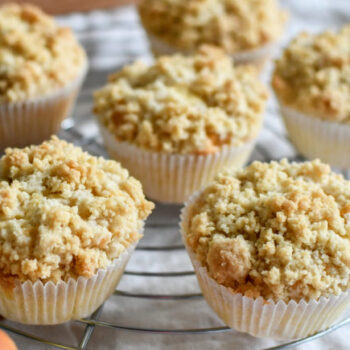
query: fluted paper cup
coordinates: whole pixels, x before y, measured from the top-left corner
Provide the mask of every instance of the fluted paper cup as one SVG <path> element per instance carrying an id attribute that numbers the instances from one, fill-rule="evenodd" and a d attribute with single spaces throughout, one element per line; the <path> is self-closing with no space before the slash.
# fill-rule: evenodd
<path id="1" fill-rule="evenodd" d="M 0 103 L 0 153 L 7 147 L 23 147 L 34 144 L 40 144 L 40 143 L 59 131 L 62 121 L 70 114 L 83 81 L 86 75 L 87 69 L 87 64 L 79 76 L 74 81 L 52 93 L 41 97 L 18 102 Z"/>
<path id="2" fill-rule="evenodd" d="M 342 169 L 350 169 L 350 157 L 349 153 L 350 147 L 350 124 L 331 122 L 314 117 L 306 115 L 281 104 L 280 108 L 289 137 L 300 153 L 304 156 L 310 159 L 319 158 L 323 161 L 335 167 Z"/>
<path id="3" fill-rule="evenodd" d="M 256 66 L 260 70 L 262 70 L 265 64 L 273 55 L 274 51 L 277 46 L 276 42 L 272 42 L 259 47 L 254 49 L 242 51 L 231 54 L 229 54 L 237 65 L 242 64 L 252 64 Z M 191 51 L 182 50 L 174 47 L 157 38 L 153 34 L 148 33 L 148 37 L 150 45 L 151 50 L 155 57 L 166 55 L 170 55 L 174 54 L 179 53 L 186 55 L 191 53 Z"/>
<path id="4" fill-rule="evenodd" d="M 277 302 L 260 297 L 256 299 L 244 296 L 240 293 L 236 293 L 231 289 L 220 284 L 210 277 L 206 268 L 202 266 L 191 249 L 187 244 L 186 236 L 188 227 L 189 213 L 189 209 L 199 195 L 192 196 L 181 213 L 181 233 L 197 277 L 199 285 L 206 300 L 209 305 L 223 321 L 228 326 L 238 331 L 248 333 L 253 336 L 264 338 L 272 338 L 278 340 L 284 340 L 297 339 L 305 337 L 327 328 L 333 324 L 342 314 L 346 310 L 350 303 L 350 292 L 349 290 L 338 295 L 332 295 L 315 300 L 306 301 L 302 300 L 298 302 L 292 301 L 287 303 L 281 300 Z"/>
<path id="5" fill-rule="evenodd" d="M 56 284 L 49 282 L 44 284 L 40 281 L 33 283 L 30 280 L 23 283 L 17 281 L 6 282 L 5 280 L 0 280 L 0 315 L 11 320 L 26 324 L 39 325 L 50 325 L 62 323 L 74 319 L 78 319 L 86 317 L 92 314 L 114 291 L 125 269 L 125 267 L 136 245 L 137 244 L 133 244 L 118 258 L 113 261 L 107 268 L 98 270 L 96 274 L 90 278 L 79 277 L 77 280 L 71 278 L 66 282 L 61 281 Z"/>
<path id="6" fill-rule="evenodd" d="M 132 176 L 136 178 L 142 183 L 145 194 L 150 198 L 157 201 L 168 203 L 183 203 L 195 192 L 205 185 L 215 176 L 217 172 L 227 167 L 234 167 L 238 168 L 244 165 L 248 159 L 254 146 L 254 142 L 248 143 L 240 147 L 224 147 L 219 151 L 212 154 L 204 155 L 182 155 L 162 153 L 145 150 L 126 142 L 119 142 L 107 128 L 100 124 L 100 130 L 104 140 L 105 145 L 110 157 L 121 163 L 123 167 L 127 168 Z"/>

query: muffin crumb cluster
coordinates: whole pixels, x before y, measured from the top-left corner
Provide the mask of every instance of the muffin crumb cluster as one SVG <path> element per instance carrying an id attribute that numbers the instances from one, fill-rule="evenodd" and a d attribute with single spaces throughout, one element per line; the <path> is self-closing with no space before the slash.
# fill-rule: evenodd
<path id="1" fill-rule="evenodd" d="M 296 37 L 285 50 L 281 58 L 276 61 L 274 76 L 272 83 L 275 91 L 281 101 L 285 104 L 310 115 L 333 121 L 344 122 L 350 123 L 350 25 L 347 25 L 338 32 L 327 31 L 320 34 L 313 34 L 303 33 Z"/>
<path id="2" fill-rule="evenodd" d="M 139 11 L 142 22 L 147 31 L 167 43 L 184 50 L 193 50 L 202 44 L 213 44 L 221 47 L 230 53 L 252 49 L 277 40 L 281 35 L 286 17 L 285 13 L 279 9 L 275 0 L 188 0 L 145 0 L 139 6 Z"/>
<path id="3" fill-rule="evenodd" d="M 350 183 L 341 176 L 331 172 L 329 166 L 317 161 L 302 163 L 293 163 L 283 160 L 279 162 L 263 163 L 255 162 L 245 169 L 239 170 L 232 174 L 228 172 L 220 174 L 199 196 L 190 207 L 188 221 L 184 228 L 188 244 L 195 253 L 202 265 L 207 267 L 209 274 L 219 283 L 230 288 L 235 292 L 254 298 L 261 296 L 266 300 L 270 298 L 274 300 L 309 300 L 332 294 L 337 295 L 350 288 Z"/>
<path id="4" fill-rule="evenodd" d="M 128 171 L 124 169 L 116 162 L 94 157 L 69 143 L 53 137 L 50 141 L 23 149 L 7 149 L 5 154 L 0 160 L 0 273 L 2 277 L 15 277 L 22 281 L 31 280 L 51 281 L 55 282 L 81 276 L 90 278 L 98 269 L 107 267 L 112 261 L 120 256 L 129 245 L 137 241 L 141 236 L 140 231 L 143 221 L 153 209 L 153 204 L 145 200 L 140 183 L 128 175 Z"/>
<path id="5" fill-rule="evenodd" d="M 83 50 L 74 37 L 72 31 L 68 28 L 59 27 L 53 18 L 42 12 L 39 8 L 29 5 L 8 4 L 0 7 L 0 103 L 21 101 L 42 96 L 64 86 L 78 77 L 82 70 L 86 65 L 86 57 Z"/>
<path id="6" fill-rule="evenodd" d="M 215 152 L 224 145 L 239 146 L 255 138 L 260 128 L 267 97 L 266 89 L 258 80 L 255 69 L 250 66 L 234 67 L 231 59 L 220 50 L 209 46 L 202 46 L 192 57 L 186 57 L 181 55 L 165 56 L 157 59 L 153 65 L 149 67 L 140 62 L 128 66 L 110 77 L 109 82 L 105 87 L 95 93 L 94 112 L 99 116 L 100 120 L 118 140 L 128 142 L 142 148 L 159 152 L 189 154 L 206 154 Z"/>

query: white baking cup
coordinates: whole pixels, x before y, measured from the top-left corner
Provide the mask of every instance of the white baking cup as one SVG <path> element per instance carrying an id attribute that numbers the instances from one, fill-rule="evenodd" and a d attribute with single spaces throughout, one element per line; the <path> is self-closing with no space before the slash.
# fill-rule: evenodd
<path id="1" fill-rule="evenodd" d="M 308 301 L 302 300 L 298 302 L 292 301 L 286 303 L 281 300 L 275 303 L 272 299 L 266 300 L 261 297 L 256 299 L 250 298 L 234 292 L 230 289 L 219 284 L 209 276 L 207 269 L 200 264 L 191 248 L 187 244 L 186 236 L 188 226 L 189 214 L 188 210 L 197 198 L 199 194 L 195 194 L 187 203 L 181 214 L 181 232 L 183 240 L 190 257 L 193 266 L 195 270 L 199 285 L 206 300 L 209 305 L 223 321 L 226 325 L 238 331 L 248 333 L 256 337 L 267 338 L 272 338 L 278 340 L 285 340 L 302 338 L 329 327 L 337 320 L 350 304 L 350 292 L 349 290 L 337 296 L 332 295 L 327 298 L 322 297 L 318 300 L 314 300 Z"/>
<path id="2" fill-rule="evenodd" d="M 277 45 L 275 41 L 264 45 L 258 48 L 239 52 L 234 53 L 230 55 L 233 59 L 236 64 L 252 64 L 256 65 L 260 69 L 262 69 L 267 60 L 271 58 Z M 149 40 L 151 49 L 155 57 L 166 55 L 170 55 L 174 54 L 179 53 L 186 55 L 191 53 L 191 51 L 181 50 L 174 47 L 160 40 L 153 35 L 148 33 Z"/>
<path id="3" fill-rule="evenodd" d="M 280 105 L 280 109 L 290 138 L 300 153 L 310 159 L 319 158 L 323 161 L 337 168 L 346 169 L 350 169 L 350 125 L 342 123 L 332 122 L 322 120 L 316 117 L 306 115 L 288 107 Z"/>
<path id="4" fill-rule="evenodd" d="M 48 95 L 19 102 L 0 103 L 0 153 L 7 147 L 24 147 L 33 144 L 40 144 L 40 143 L 59 131 L 62 121 L 70 114 L 83 81 L 86 75 L 87 69 L 87 64 L 80 75 L 71 83 L 63 87 Z"/>
<path id="5" fill-rule="evenodd" d="M 161 153 L 145 150 L 126 142 L 119 142 L 110 131 L 99 123 L 101 133 L 103 137 L 106 148 L 111 158 L 115 159 L 131 172 L 129 173 L 136 178 L 142 183 L 145 194 L 150 198 L 157 201 L 168 203 L 182 203 L 186 201 L 190 195 L 198 190 L 214 178 L 217 173 L 227 167 L 240 167 L 244 165 L 248 159 L 254 146 L 254 142 L 248 143 L 240 147 L 224 147 L 219 151 L 212 154 L 204 155 L 182 155 Z"/>
<path id="6" fill-rule="evenodd" d="M 105 269 L 99 269 L 97 273 L 90 278 L 79 277 L 77 280 L 71 279 L 67 282 L 60 281 L 56 284 L 49 282 L 44 284 L 40 281 L 33 283 L 29 281 L 22 283 L 17 281 L 12 284 L 0 283 L 0 314 L 6 318 L 22 323 L 36 325 L 49 325 L 62 323 L 74 319 L 78 319 L 86 317 L 92 314 L 114 291 L 125 269 L 125 267 L 136 245 L 137 244 L 133 244 L 117 259 Z"/>

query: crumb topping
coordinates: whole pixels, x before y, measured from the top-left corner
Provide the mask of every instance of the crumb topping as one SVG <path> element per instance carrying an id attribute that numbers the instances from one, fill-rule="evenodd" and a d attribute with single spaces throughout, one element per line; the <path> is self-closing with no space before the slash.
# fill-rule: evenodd
<path id="1" fill-rule="evenodd" d="M 109 83 L 94 95 L 94 112 L 98 115 L 100 120 L 115 136 L 118 140 L 132 143 L 142 148 L 159 152 L 208 154 L 215 152 L 224 145 L 239 146 L 254 139 L 260 130 L 267 94 L 265 87 L 259 82 L 254 67 L 246 66 L 234 67 L 231 59 L 220 50 L 209 46 L 204 46 L 199 49 L 194 56 L 188 57 L 177 55 L 158 58 L 150 68 L 139 61 L 110 76 Z"/>
<path id="2" fill-rule="evenodd" d="M 53 91 L 76 79 L 86 65 L 86 57 L 82 48 L 78 43 L 70 29 L 61 27 L 56 24 L 53 18 L 43 13 L 39 8 L 29 5 L 6 4 L 0 7 L 0 102 L 15 102 L 44 95 Z"/>
<path id="3" fill-rule="evenodd" d="M 302 163 L 290 163 L 283 159 L 280 163 L 276 162 L 267 163 L 255 162 L 245 169 L 220 174 L 210 185 L 205 188 L 189 209 L 189 222 L 185 229 L 188 244 L 195 253 L 202 265 L 207 267 L 209 274 L 219 283 L 237 292 L 250 297 L 289 301 L 317 299 L 322 296 L 337 295 L 350 287 L 350 183 L 341 176 L 331 172 L 330 167 L 318 160 Z"/>
<path id="4" fill-rule="evenodd" d="M 142 223 L 153 209 L 153 203 L 146 201 L 140 183 L 129 175 L 117 162 L 92 156 L 71 144 L 54 137 L 39 146 L 33 146 L 22 149 L 7 149 L 5 154 L 0 160 L 0 272 L 1 276 L 18 278 L 22 281 L 31 280 L 51 281 L 55 282 L 81 276 L 88 278 L 95 274 L 98 269 L 107 267 L 113 260 L 117 258 L 133 243 L 140 239 Z"/>
<path id="5" fill-rule="evenodd" d="M 275 70 L 272 83 L 275 91 L 279 99 L 285 104 L 313 116 L 332 121 L 343 122 L 350 122 L 350 25 L 347 25 L 338 32 L 333 32 L 329 31 L 319 34 L 315 34 L 302 33 L 295 38 L 285 50 L 281 58 L 276 61 Z"/>
<path id="6" fill-rule="evenodd" d="M 226 52 L 231 53 L 252 49 L 277 40 L 281 35 L 287 15 L 279 9 L 276 0 L 187 0 L 143 0 L 139 6 L 140 18 L 146 30 L 167 43 L 184 50 L 194 50 L 202 44 L 210 44 L 222 47 Z"/>

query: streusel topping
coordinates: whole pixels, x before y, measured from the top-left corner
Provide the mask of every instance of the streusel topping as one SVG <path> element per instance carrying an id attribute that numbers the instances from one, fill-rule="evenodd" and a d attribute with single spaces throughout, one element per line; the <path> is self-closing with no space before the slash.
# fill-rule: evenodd
<path id="1" fill-rule="evenodd" d="M 181 55 L 165 56 L 157 59 L 153 65 L 149 67 L 140 62 L 129 65 L 110 77 L 109 82 L 105 87 L 95 93 L 94 112 L 99 116 L 100 120 L 115 136 L 118 140 L 128 142 L 149 150 L 171 153 L 213 153 L 224 145 L 238 146 L 255 138 L 260 128 L 267 97 L 266 89 L 258 80 L 255 69 L 249 66 L 234 67 L 231 59 L 220 50 L 209 46 L 199 48 L 194 56 L 186 57 Z"/>
<path id="2" fill-rule="evenodd" d="M 296 37 L 285 50 L 281 58 L 276 61 L 276 66 L 273 79 L 273 87 L 280 100 L 285 104 L 298 110 L 313 116 L 333 121 L 344 122 L 350 122 L 350 24 L 337 32 L 328 31 L 317 35 L 303 33 Z"/>
<path id="3" fill-rule="evenodd" d="M 153 207 L 153 203 L 146 201 L 140 183 L 129 175 L 117 162 L 91 156 L 73 145 L 52 137 L 51 141 L 45 142 L 39 146 L 33 146 L 22 149 L 7 149 L 5 154 L 0 160 L 0 272 L 1 276 L 18 278 L 22 281 L 66 281 L 71 277 L 91 277 L 98 269 L 107 267 L 113 260 L 117 258 L 133 243 L 141 237 L 140 231 L 143 221 L 150 213 Z"/>
<path id="4" fill-rule="evenodd" d="M 239 170 L 233 173 L 222 173 L 202 192 L 189 209 L 189 223 L 184 228 L 187 235 L 187 242 L 203 266 L 207 267 L 209 274 L 219 283 L 249 297 L 289 301 L 289 300 L 314 299 L 332 294 L 338 294 L 350 288 L 350 183 L 341 176 L 331 172 L 330 167 L 318 161 L 292 164 L 283 159 L 280 163 L 276 162 L 267 163 L 255 162 L 245 169 Z"/>
<path id="5" fill-rule="evenodd" d="M 286 14 L 280 10 L 276 0 L 186 0 L 143 0 L 139 6 L 139 11 L 142 23 L 148 32 L 167 43 L 186 51 L 192 51 L 202 44 L 210 44 L 222 47 L 226 52 L 231 53 L 252 49 L 277 40 L 281 36 L 286 18 Z"/>
<path id="6" fill-rule="evenodd" d="M 0 102 L 15 102 L 48 94 L 74 80 L 82 71 L 86 65 L 86 57 L 82 48 L 78 43 L 69 28 L 58 27 L 53 18 L 45 14 L 39 9 L 31 5 L 6 4 L 0 7 Z"/>

